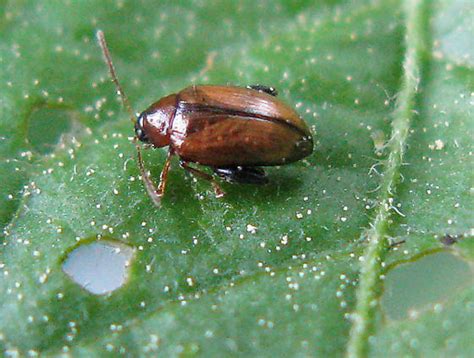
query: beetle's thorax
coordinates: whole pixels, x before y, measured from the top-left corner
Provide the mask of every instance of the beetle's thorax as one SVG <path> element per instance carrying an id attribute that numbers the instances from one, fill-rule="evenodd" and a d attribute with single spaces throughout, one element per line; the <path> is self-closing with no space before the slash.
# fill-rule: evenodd
<path id="1" fill-rule="evenodd" d="M 162 98 L 158 101 L 154 103 L 148 108 L 140 114 L 137 126 L 142 128 L 144 137 L 148 143 L 152 144 L 155 147 L 163 147 L 170 144 L 170 134 L 177 106 L 177 101 L 178 99 L 176 93 Z"/>

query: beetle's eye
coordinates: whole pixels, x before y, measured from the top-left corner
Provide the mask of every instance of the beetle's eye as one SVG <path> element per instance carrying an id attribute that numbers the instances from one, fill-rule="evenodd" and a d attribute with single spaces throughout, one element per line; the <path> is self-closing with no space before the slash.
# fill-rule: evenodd
<path id="1" fill-rule="evenodd" d="M 138 118 L 137 122 L 135 124 L 135 131 L 137 138 L 141 141 L 145 143 L 148 143 L 148 138 L 146 135 L 143 127 L 144 123 L 144 114 L 141 114 Z"/>

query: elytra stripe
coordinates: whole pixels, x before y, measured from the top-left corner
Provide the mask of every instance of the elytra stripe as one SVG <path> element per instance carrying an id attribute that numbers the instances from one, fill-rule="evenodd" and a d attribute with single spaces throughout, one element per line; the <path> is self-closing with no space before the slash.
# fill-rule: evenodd
<path id="1" fill-rule="evenodd" d="M 298 127 L 282 118 L 274 117 L 267 116 L 256 113 L 241 111 L 230 109 L 214 106 L 205 105 L 197 104 L 192 104 L 184 102 L 179 101 L 179 109 L 184 113 L 195 112 L 199 112 L 217 114 L 226 114 L 230 116 L 237 116 L 244 117 L 255 118 L 271 122 L 277 122 L 286 126 L 300 134 L 305 137 L 309 135 Z"/>

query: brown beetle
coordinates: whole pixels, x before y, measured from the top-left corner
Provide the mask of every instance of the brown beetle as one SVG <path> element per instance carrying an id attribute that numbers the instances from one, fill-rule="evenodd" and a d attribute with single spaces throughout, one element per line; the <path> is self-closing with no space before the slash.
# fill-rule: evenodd
<path id="1" fill-rule="evenodd" d="M 260 184 L 268 181 L 261 166 L 270 166 L 286 164 L 302 159 L 313 152 L 313 141 L 309 128 L 294 110 L 276 98 L 277 93 L 275 89 L 259 85 L 244 87 L 229 86 L 195 85 L 186 88 L 178 93 L 169 95 L 154 103 L 136 118 L 117 78 L 103 32 L 98 30 L 97 36 L 112 78 L 135 126 L 135 138 L 156 148 L 169 146 L 168 156 L 160 176 L 160 182 L 157 189 L 144 167 L 140 147 L 136 144 L 141 175 L 148 193 L 155 204 L 159 205 L 165 189 L 167 174 L 169 170 L 172 156 L 178 155 L 181 167 L 198 176 L 211 182 L 218 198 L 225 195 L 213 176 L 191 166 L 191 162 L 212 168 L 215 173 L 224 179 L 231 182 Z"/>

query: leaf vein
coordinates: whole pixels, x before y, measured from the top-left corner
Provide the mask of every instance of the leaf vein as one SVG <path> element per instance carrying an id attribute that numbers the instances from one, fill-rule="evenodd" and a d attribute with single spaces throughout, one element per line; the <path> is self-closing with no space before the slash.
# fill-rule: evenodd
<path id="1" fill-rule="evenodd" d="M 415 113 L 415 103 L 421 78 L 421 69 L 422 55 L 425 43 L 424 39 L 425 23 L 423 16 L 424 4 L 423 0 L 405 0 L 404 9 L 406 31 L 405 38 L 405 53 L 403 63 L 403 73 L 401 89 L 393 116 L 391 138 L 388 144 L 389 151 L 380 187 L 379 205 L 376 209 L 376 214 L 368 229 L 363 235 L 368 242 L 363 258 L 356 297 L 357 300 L 355 310 L 352 315 L 352 324 L 347 351 L 347 357 L 366 357 L 369 352 L 369 338 L 373 334 L 375 315 L 381 290 L 384 258 L 389 246 L 387 238 L 390 217 L 396 211 L 393 205 L 394 197 L 401 174 L 400 169 L 402 165 L 412 118 Z"/>

